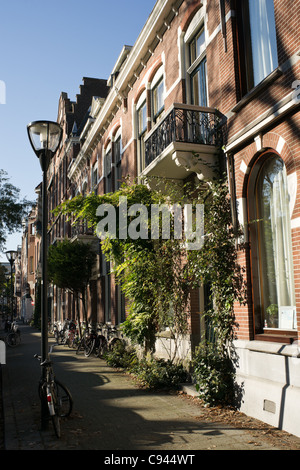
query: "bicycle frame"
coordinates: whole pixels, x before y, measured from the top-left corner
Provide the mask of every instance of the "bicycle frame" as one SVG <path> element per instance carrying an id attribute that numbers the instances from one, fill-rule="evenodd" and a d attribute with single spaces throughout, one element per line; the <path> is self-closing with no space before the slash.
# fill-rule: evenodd
<path id="1" fill-rule="evenodd" d="M 39 364 L 44 369 L 39 384 L 39 395 L 41 400 L 42 410 L 42 427 L 46 428 L 50 416 L 53 424 L 56 436 L 60 438 L 60 418 L 65 417 L 70 415 L 73 407 L 73 400 L 68 389 L 55 378 L 53 369 L 52 362 L 49 358 Z M 37 355 L 33 356 L 41 362 L 41 357 Z M 66 403 L 67 409 L 63 409 Z M 52 352 L 53 345 L 50 351 Z"/>

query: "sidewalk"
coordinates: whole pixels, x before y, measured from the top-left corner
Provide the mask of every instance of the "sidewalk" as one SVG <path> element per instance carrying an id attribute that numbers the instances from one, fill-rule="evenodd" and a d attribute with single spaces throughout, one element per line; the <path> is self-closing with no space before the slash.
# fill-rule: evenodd
<path id="1" fill-rule="evenodd" d="M 58 440 L 54 435 L 51 423 L 47 431 L 40 431 L 40 405 L 37 393 L 37 385 L 40 372 L 38 363 L 32 356 L 39 351 L 40 338 L 39 333 L 27 326 L 21 326 L 22 342 L 18 348 L 7 350 L 7 364 L 2 366 L 4 412 L 5 418 L 5 450 L 97 450 L 117 452 L 147 451 L 156 452 L 172 451 L 177 453 L 201 450 L 277 450 L 286 448 L 286 444 L 275 446 L 260 429 L 242 429 L 228 424 L 207 419 L 207 413 L 199 404 L 197 400 L 187 399 L 185 395 L 164 392 L 154 393 L 137 388 L 132 379 L 122 372 L 108 367 L 105 362 L 97 358 L 86 358 L 63 346 L 57 346 L 52 356 L 57 377 L 70 388 L 74 399 L 74 411 L 71 418 L 61 421 L 62 437 Z M 300 439 L 290 437 L 295 445 L 300 446 Z"/>

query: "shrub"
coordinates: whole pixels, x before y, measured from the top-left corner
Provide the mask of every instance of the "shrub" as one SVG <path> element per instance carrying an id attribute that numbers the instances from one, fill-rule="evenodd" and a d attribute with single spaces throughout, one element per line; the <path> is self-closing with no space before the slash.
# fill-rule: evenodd
<path id="1" fill-rule="evenodd" d="M 124 368 L 130 371 L 135 367 L 138 361 L 137 357 L 136 352 L 133 348 L 125 347 L 124 343 L 117 343 L 112 351 L 108 351 L 104 356 L 106 361 L 109 366 L 118 368 Z"/>
<path id="2" fill-rule="evenodd" d="M 139 360 L 135 349 L 126 346 L 122 344 L 117 344 L 112 351 L 107 352 L 104 357 L 109 366 L 119 368 L 117 367 L 123 368 L 134 375 L 140 384 L 144 387 L 150 389 L 160 389 L 165 388 L 178 389 L 180 383 L 186 382 L 188 377 L 188 373 L 180 362 L 176 364 L 169 360 L 157 359 L 152 357 Z"/>
<path id="3" fill-rule="evenodd" d="M 226 356 L 222 356 L 213 345 L 207 345 L 198 347 L 193 361 L 194 373 L 194 378 L 196 382 L 196 388 L 199 393 L 199 396 L 205 404 L 210 406 L 221 405 L 230 405 L 233 403 L 234 395 L 234 378 L 235 376 L 232 361 Z"/>
<path id="4" fill-rule="evenodd" d="M 156 389 L 167 388 L 178 389 L 180 383 L 184 383 L 187 379 L 187 372 L 181 363 L 176 364 L 169 360 L 157 359 L 152 358 L 150 359 L 144 359 L 140 361 L 134 372 L 135 375 L 142 385 L 150 389 Z"/>

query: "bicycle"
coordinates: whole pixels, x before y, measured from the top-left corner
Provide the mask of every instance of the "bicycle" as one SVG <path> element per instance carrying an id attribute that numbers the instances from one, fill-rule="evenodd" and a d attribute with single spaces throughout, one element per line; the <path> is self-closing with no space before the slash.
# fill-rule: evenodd
<path id="1" fill-rule="evenodd" d="M 76 352 L 77 356 L 80 352 L 85 352 L 90 341 L 91 331 L 89 327 L 84 326 L 83 328 L 82 337 L 77 339 L 77 343 Z"/>
<path id="2" fill-rule="evenodd" d="M 12 347 L 18 346 L 21 342 L 21 333 L 15 321 L 11 323 L 9 321 L 5 326 L 5 330 L 6 334 L 4 338 L 3 338 L 7 345 L 7 346 Z"/>
<path id="3" fill-rule="evenodd" d="M 61 344 L 63 341 L 65 333 L 64 329 L 62 327 L 60 322 L 56 322 L 55 324 L 54 322 L 53 328 L 54 336 L 57 343 L 57 344 Z"/>
<path id="4" fill-rule="evenodd" d="M 67 338 L 65 344 L 70 348 L 77 348 L 80 339 L 78 330 L 76 329 L 71 328 L 68 332 Z"/>
<path id="5" fill-rule="evenodd" d="M 39 383 L 38 389 L 39 397 L 44 408 L 48 410 L 49 417 L 51 418 L 55 433 L 59 439 L 61 436 L 60 418 L 69 417 L 73 408 L 73 400 L 70 392 L 66 386 L 55 378 L 53 368 L 53 363 L 49 358 L 42 362 L 41 361 L 41 356 L 37 355 L 33 356 L 40 361 L 40 366 L 44 368 L 42 376 Z M 50 353 L 51 355 L 53 347 L 51 345 Z"/>
<path id="6" fill-rule="evenodd" d="M 117 331 L 117 327 L 109 325 L 106 325 L 106 337 L 103 335 L 101 335 L 102 341 L 101 340 L 101 345 L 99 349 L 99 354 L 98 352 L 99 357 L 101 357 L 106 354 L 105 353 L 113 351 L 114 348 L 120 346 L 125 346 L 125 344 L 124 340 L 116 336 L 115 335 Z"/>
<path id="7" fill-rule="evenodd" d="M 88 357 L 94 352 L 95 357 L 101 357 L 103 354 L 103 350 L 105 349 L 107 341 L 104 335 L 100 334 L 99 333 L 92 330 L 92 331 L 89 337 L 86 341 L 85 346 L 85 356 Z"/>

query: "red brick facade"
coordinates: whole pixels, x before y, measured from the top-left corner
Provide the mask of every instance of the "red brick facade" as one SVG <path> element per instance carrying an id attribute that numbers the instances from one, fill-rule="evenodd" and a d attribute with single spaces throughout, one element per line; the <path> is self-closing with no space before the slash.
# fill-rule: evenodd
<path id="1" fill-rule="evenodd" d="M 121 175 L 135 177 L 149 170 L 141 162 L 139 135 L 137 115 L 139 106 L 145 101 L 147 106 L 145 140 L 158 126 L 153 115 L 153 90 L 160 77 L 164 83 L 164 110 L 159 119 L 163 120 L 174 103 L 182 104 L 193 107 L 192 76 L 204 56 L 207 69 L 207 105 L 210 112 L 217 108 L 226 122 L 223 145 L 223 159 L 232 162 L 232 199 L 243 203 L 247 214 L 249 175 L 262 153 L 267 150 L 280 156 L 284 162 L 288 176 L 295 173 L 298 186 L 292 216 L 292 248 L 297 312 L 300 316 L 299 229 L 300 205 L 298 196 L 299 188 L 299 134 L 300 114 L 297 100 L 292 101 L 292 94 L 295 89 L 295 82 L 300 75 L 299 47 L 297 30 L 300 19 L 300 4 L 289 0 L 274 0 L 278 65 L 257 86 L 244 93 L 242 57 L 240 3 L 236 0 L 207 0 L 203 2 L 191 0 L 173 2 L 159 0 L 134 46 L 123 50 L 109 82 L 111 88 L 107 90 L 103 80 L 85 79 L 75 104 L 70 101 L 65 93 L 60 96 L 58 119 L 64 129 L 64 145 L 55 159 L 49 176 L 50 206 L 51 210 L 63 200 L 78 193 L 96 190 L 99 195 L 108 190 L 108 176 L 105 164 L 107 158 L 111 158 L 109 165 L 112 191 L 117 188 L 117 163 L 115 159 L 117 140 L 121 138 Z M 246 267 L 248 290 L 247 304 L 243 306 L 236 305 L 235 313 L 239 324 L 238 335 L 240 339 L 254 339 L 252 263 L 251 258 L 251 243 L 247 228 L 245 249 L 239 249 L 239 262 Z M 106 323 L 105 305 L 109 292 L 105 286 L 107 280 L 100 262 L 100 267 L 90 287 L 89 317 L 92 322 Z M 189 63 L 189 44 L 202 27 L 205 32 L 205 51 L 194 66 Z M 72 237 L 71 227 L 64 218 L 54 219 L 52 215 L 50 234 L 51 243 L 66 236 Z M 111 279 L 110 293 L 111 323 L 118 324 L 120 318 L 115 282 Z M 193 330 L 199 335 L 199 302 L 195 300 L 192 320 Z M 66 295 L 62 294 L 67 315 L 72 315 L 74 310 L 67 302 Z M 150 166 L 160 175 L 167 171 L 163 166 L 155 165 Z M 54 298 L 53 305 L 54 318 L 58 317 L 56 310 L 58 303 Z M 297 331 L 293 331 L 287 341 L 297 338 Z M 181 147 L 172 149 L 176 155 L 183 151 Z M 188 145 L 191 151 L 197 151 L 198 147 Z M 92 181 L 93 170 L 98 181 Z M 186 176 L 192 175 L 194 171 L 187 171 Z"/>
<path id="2" fill-rule="evenodd" d="M 245 306 L 236 304 L 235 313 L 238 324 L 237 335 L 241 361 L 242 381 L 247 376 L 244 399 L 245 412 L 276 425 L 277 414 L 270 417 L 261 406 L 266 398 L 277 403 L 277 411 L 283 408 L 277 393 L 286 388 L 280 377 L 287 377 L 287 369 L 269 361 L 282 360 L 281 353 L 290 358 L 295 353 L 285 347 L 298 339 L 300 314 L 300 101 L 296 88 L 300 85 L 300 45 L 299 41 L 300 3 L 290 0 L 260 0 L 264 28 L 260 28 L 251 18 L 251 12 L 259 3 L 234 0 L 157 0 L 152 12 L 133 47 L 125 45 L 108 80 L 85 78 L 75 102 L 70 101 L 66 93 L 61 94 L 58 109 L 58 121 L 64 129 L 63 142 L 49 169 L 49 210 L 53 209 L 63 201 L 79 193 L 86 194 L 93 191 L 100 194 L 117 189 L 120 177 L 136 178 L 145 175 L 156 175 L 183 180 L 187 178 L 209 179 L 211 175 L 193 159 L 194 152 L 210 163 L 220 156 L 220 144 L 215 125 L 222 118 L 221 160 L 227 169 L 232 206 L 233 224 L 240 221 L 244 234 L 238 246 L 238 260 L 245 270 L 247 293 Z M 291 246 L 292 302 L 282 308 L 295 308 L 298 322 L 285 328 L 273 327 L 263 310 L 263 269 L 268 257 L 261 252 L 262 229 L 253 214 L 259 205 L 258 180 L 266 164 L 274 161 L 279 161 L 286 176 L 289 205 L 286 248 Z M 99 250 L 99 241 L 84 227 L 73 228 L 64 216 L 55 216 L 49 212 L 49 239 L 52 244 L 65 237 L 97 243 L 97 265 L 88 289 L 88 321 L 93 324 L 111 323 L 117 325 L 125 319 L 124 300 Z M 189 354 L 205 332 L 203 313 L 205 306 L 204 289 L 191 293 L 191 335 L 182 355 Z M 51 314 L 52 321 L 75 316 L 76 309 L 72 295 L 53 286 L 51 292 L 52 305 Z M 294 395 L 286 400 L 286 413 L 294 417 Z M 300 390 L 296 372 L 289 379 L 295 394 Z M 282 427 L 300 435 L 300 428 L 291 423 Z M 259 39 L 253 51 L 247 31 Z M 205 129 L 199 138 L 197 124 L 202 118 Z M 170 139 L 170 119 L 178 134 Z M 179 124 L 181 119 L 188 121 L 187 132 Z M 276 369 L 279 377 L 268 376 Z M 272 390 L 262 384 L 266 378 Z M 262 372 L 261 367 L 265 362 L 267 369 Z M 283 254 L 277 249 L 278 257 Z"/>

